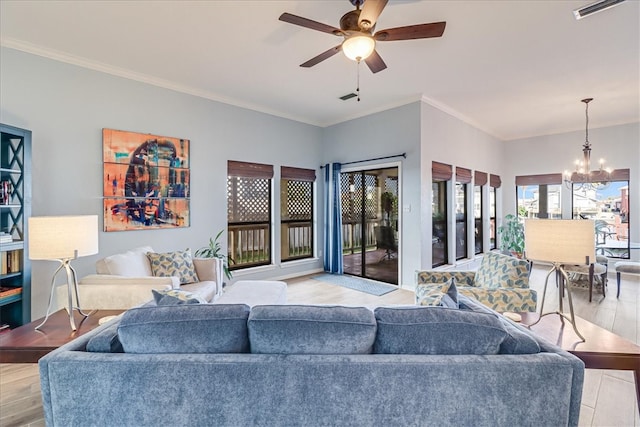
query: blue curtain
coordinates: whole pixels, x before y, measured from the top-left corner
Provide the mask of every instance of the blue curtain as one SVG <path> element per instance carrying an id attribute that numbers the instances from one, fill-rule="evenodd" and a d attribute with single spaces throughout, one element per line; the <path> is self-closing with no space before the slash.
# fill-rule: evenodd
<path id="1" fill-rule="evenodd" d="M 324 270 L 330 273 L 339 274 L 343 274 L 342 243 L 341 199 L 340 173 L 341 167 L 340 163 L 325 164 L 325 178 L 324 182 L 325 200 L 324 223 L 325 228 L 324 239 Z"/>

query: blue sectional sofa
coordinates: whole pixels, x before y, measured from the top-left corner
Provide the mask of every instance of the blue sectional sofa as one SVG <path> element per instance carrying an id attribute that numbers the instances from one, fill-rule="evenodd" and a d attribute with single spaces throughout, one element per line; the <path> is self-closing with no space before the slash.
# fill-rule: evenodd
<path id="1" fill-rule="evenodd" d="M 407 426 L 442 425 L 505 426 L 577 425 L 585 365 L 572 355 L 540 339 L 469 298 L 459 296 L 460 309 L 439 307 L 380 307 L 373 310 L 362 307 L 294 305 L 249 306 L 242 304 L 151 306 L 130 309 L 124 315 L 48 354 L 39 363 L 46 425 L 143 426 Z"/>

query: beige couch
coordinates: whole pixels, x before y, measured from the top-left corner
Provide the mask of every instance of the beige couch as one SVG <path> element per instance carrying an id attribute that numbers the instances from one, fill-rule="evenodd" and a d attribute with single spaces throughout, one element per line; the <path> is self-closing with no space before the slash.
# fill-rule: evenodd
<path id="1" fill-rule="evenodd" d="M 151 247 L 145 246 L 122 253 L 109 256 L 96 262 L 96 274 L 92 274 L 80 279 L 78 288 L 80 304 L 82 309 L 120 309 L 124 310 L 148 302 L 152 297 L 152 289 L 158 290 L 181 289 L 196 294 L 209 302 L 215 301 L 222 293 L 222 278 L 223 268 L 221 259 L 210 258 L 193 258 L 193 262 L 198 279 L 196 283 L 180 284 L 179 277 L 153 277 L 151 266 L 146 254 L 150 252 L 156 252 Z M 58 286 L 56 293 L 59 308 L 67 306 L 68 295 L 66 286 Z"/>

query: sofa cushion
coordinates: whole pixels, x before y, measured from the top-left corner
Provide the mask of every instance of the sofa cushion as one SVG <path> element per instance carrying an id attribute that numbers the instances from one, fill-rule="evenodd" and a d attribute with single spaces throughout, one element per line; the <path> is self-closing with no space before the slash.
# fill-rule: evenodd
<path id="1" fill-rule="evenodd" d="M 193 262 L 190 249 L 164 253 L 158 253 L 150 252 L 146 254 L 151 266 L 152 275 L 162 277 L 175 276 L 180 277 L 180 284 L 198 282 L 198 279 Z"/>
<path id="2" fill-rule="evenodd" d="M 207 301 L 203 298 L 197 295 L 187 291 L 174 289 L 168 290 L 154 290 L 152 292 L 156 305 L 170 305 L 191 304 L 206 303 Z"/>
<path id="3" fill-rule="evenodd" d="M 252 353 L 279 354 L 364 354 L 371 353 L 376 333 L 376 323 L 372 311 L 363 307 L 283 305 L 254 306 L 248 320 L 249 335 Z"/>
<path id="4" fill-rule="evenodd" d="M 247 331 L 247 321 L 250 308 L 243 304 L 225 305 L 187 304 L 172 306 L 144 306 L 131 309 L 124 313 L 118 329 L 118 335 L 125 353 L 244 353 L 249 351 L 249 343 Z"/>
<path id="5" fill-rule="evenodd" d="M 147 277 L 153 275 L 149 261 L 146 255 L 147 252 L 153 252 L 152 248 L 148 246 L 145 246 L 133 249 L 126 252 L 109 256 L 96 262 L 96 272 L 99 274 L 108 274 L 129 277 Z"/>
<path id="6" fill-rule="evenodd" d="M 498 354 L 502 343 L 507 335 L 498 318 L 493 314 L 438 307 L 380 307 L 375 309 L 375 315 L 378 325 L 378 329 L 374 347 L 374 353 L 395 354 L 474 354 L 479 355 Z"/>
<path id="7" fill-rule="evenodd" d="M 457 290 L 454 279 L 452 278 L 441 284 L 427 284 L 417 285 L 415 292 L 417 305 L 426 306 L 440 306 L 452 308 L 458 308 Z"/>

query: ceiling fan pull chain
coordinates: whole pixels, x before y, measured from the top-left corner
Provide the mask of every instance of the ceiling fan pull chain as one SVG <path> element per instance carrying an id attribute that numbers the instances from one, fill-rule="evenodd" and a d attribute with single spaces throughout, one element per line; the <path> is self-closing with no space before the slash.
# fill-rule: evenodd
<path id="1" fill-rule="evenodd" d="M 357 101 L 360 102 L 360 65 L 361 61 L 357 61 L 357 87 L 356 91 L 357 95 Z"/>

